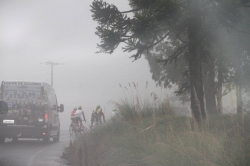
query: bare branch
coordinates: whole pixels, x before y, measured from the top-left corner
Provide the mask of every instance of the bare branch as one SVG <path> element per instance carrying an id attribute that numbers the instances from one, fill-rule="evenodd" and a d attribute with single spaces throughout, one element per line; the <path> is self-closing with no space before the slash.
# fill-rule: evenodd
<path id="1" fill-rule="evenodd" d="M 156 45 L 166 38 L 170 33 L 170 31 L 158 41 L 154 43 L 153 44 L 148 46 L 147 49 L 152 47 Z"/>
<path id="2" fill-rule="evenodd" d="M 177 48 L 177 50 L 171 55 L 166 59 L 161 60 L 157 60 L 157 62 L 164 62 L 163 66 L 164 65 L 166 65 L 170 60 L 170 64 L 174 59 L 175 61 L 175 67 L 176 65 L 176 60 L 181 53 L 187 48 L 188 44 L 185 44 L 184 46 Z"/>
<path id="3" fill-rule="evenodd" d="M 248 32 L 237 29 L 231 26 L 231 28 L 238 32 L 250 35 L 250 33 Z"/>
<path id="4" fill-rule="evenodd" d="M 161 39 L 154 43 L 148 46 L 144 45 L 141 45 L 139 41 L 138 40 L 137 47 L 137 53 L 136 54 L 131 56 L 130 58 L 135 58 L 135 60 L 134 61 L 140 58 L 142 53 L 146 50 L 153 47 L 159 43 L 167 37 L 170 33 L 170 30 L 167 34 L 162 37 L 161 38 Z"/>
<path id="5" fill-rule="evenodd" d="M 119 12 L 123 14 L 125 13 L 128 13 L 138 11 L 142 9 L 143 8 L 137 8 L 139 9 L 128 10 L 130 11 Z"/>
<path id="6" fill-rule="evenodd" d="M 177 39 L 183 43 L 189 43 L 187 42 L 182 40 L 182 39 L 179 38 Z"/>

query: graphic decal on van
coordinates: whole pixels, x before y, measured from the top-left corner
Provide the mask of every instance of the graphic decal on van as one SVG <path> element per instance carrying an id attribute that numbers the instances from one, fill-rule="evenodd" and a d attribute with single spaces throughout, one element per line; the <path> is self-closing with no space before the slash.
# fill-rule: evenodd
<path id="1" fill-rule="evenodd" d="M 21 124 L 32 124 L 34 121 L 34 117 L 40 116 L 39 115 L 38 111 L 39 112 L 43 111 L 43 106 L 48 103 L 45 101 L 47 100 L 44 94 L 44 90 L 42 87 L 42 83 L 32 82 L 3 82 L 4 87 L 4 91 L 2 93 L 4 99 L 7 103 L 9 108 L 9 110 L 7 114 L 7 117 L 11 119 L 15 119 L 15 122 Z"/>

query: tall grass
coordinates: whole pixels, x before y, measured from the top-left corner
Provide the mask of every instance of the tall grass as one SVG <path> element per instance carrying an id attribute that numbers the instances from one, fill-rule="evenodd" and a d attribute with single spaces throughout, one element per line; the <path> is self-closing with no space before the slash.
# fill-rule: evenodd
<path id="1" fill-rule="evenodd" d="M 161 99 L 153 93 L 150 97 L 142 98 L 136 93 L 129 91 L 130 97 L 124 99 L 119 102 L 110 102 L 116 106 L 118 111 L 117 116 L 113 117 L 109 122 L 97 129 L 92 131 L 85 137 L 80 137 L 64 150 L 65 156 L 73 165 L 106 166 L 174 166 L 245 166 L 250 165 L 250 132 L 249 128 L 250 122 L 250 116 L 225 115 L 221 116 L 210 116 L 203 123 L 203 127 L 199 127 L 190 117 L 186 117 L 175 115 L 169 103 L 166 98 Z"/>
<path id="2" fill-rule="evenodd" d="M 172 115 L 175 113 L 174 112 L 171 108 L 170 103 L 168 99 L 168 95 L 163 97 L 165 98 L 161 99 L 162 96 L 159 97 L 156 93 L 151 92 L 150 96 L 147 91 L 147 82 L 146 84 L 144 97 L 141 93 L 140 95 L 138 85 L 133 82 L 131 85 L 129 82 L 129 86 L 128 88 L 124 86 L 120 85 L 126 97 L 118 102 L 114 101 L 110 101 L 109 103 L 114 105 L 115 106 L 118 113 L 118 115 L 121 119 L 129 121 L 135 123 L 138 119 L 142 118 L 156 116 L 168 115 Z"/>

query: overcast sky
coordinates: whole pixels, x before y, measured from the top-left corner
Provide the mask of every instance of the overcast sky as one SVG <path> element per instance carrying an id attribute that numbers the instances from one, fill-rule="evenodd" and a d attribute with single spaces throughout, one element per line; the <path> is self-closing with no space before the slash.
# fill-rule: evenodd
<path id="1" fill-rule="evenodd" d="M 27 1 L 23 0 L 0 0 L 0 20 L 1 24 L 0 29 L 0 81 L 7 80 L 28 80 L 41 81 L 50 83 L 50 67 L 39 63 L 50 61 L 65 64 L 54 67 L 54 87 L 56 91 L 59 105 L 61 103 L 65 105 L 65 112 L 61 114 L 61 125 L 63 129 L 67 129 L 69 125 L 69 116 L 72 109 L 77 106 L 82 105 L 89 123 L 91 111 L 99 104 L 105 109 L 106 116 L 110 116 L 113 106 L 107 103 L 112 100 L 118 101 L 125 96 L 119 84 L 127 86 L 129 82 L 133 82 L 138 83 L 141 93 L 145 88 L 147 80 L 149 83 L 148 93 L 153 92 L 160 93 L 161 89 L 156 87 L 149 71 L 148 62 L 143 58 L 134 62 L 129 57 L 132 53 L 124 53 L 119 47 L 112 55 L 108 54 L 96 54 L 97 49 L 96 45 L 100 40 L 95 34 L 96 22 L 93 21 L 91 16 L 90 7 L 92 0 L 31 0 Z M 125 10 L 129 9 L 128 0 L 106 0 L 107 2 L 116 4 L 120 10 Z"/>

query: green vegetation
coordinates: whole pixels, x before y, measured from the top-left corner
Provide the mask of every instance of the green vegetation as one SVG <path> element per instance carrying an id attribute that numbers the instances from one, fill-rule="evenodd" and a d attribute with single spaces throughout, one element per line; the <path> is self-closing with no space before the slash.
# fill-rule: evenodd
<path id="1" fill-rule="evenodd" d="M 65 158 L 73 165 L 104 166 L 161 166 L 165 165 L 174 166 L 215 166 L 219 165 L 232 166 L 243 166 L 250 165 L 250 132 L 249 128 L 250 124 L 250 116 L 246 114 L 244 116 L 234 115 L 230 115 L 210 116 L 199 125 L 190 117 L 182 117 L 174 114 L 167 99 L 161 100 L 153 93 L 151 99 L 141 99 L 139 95 L 132 95 L 131 91 L 131 97 L 118 102 L 110 102 L 116 105 L 117 114 L 106 124 L 97 128 L 90 132 L 84 137 L 80 137 L 71 142 L 69 146 L 65 148 L 63 157 Z"/>

